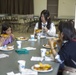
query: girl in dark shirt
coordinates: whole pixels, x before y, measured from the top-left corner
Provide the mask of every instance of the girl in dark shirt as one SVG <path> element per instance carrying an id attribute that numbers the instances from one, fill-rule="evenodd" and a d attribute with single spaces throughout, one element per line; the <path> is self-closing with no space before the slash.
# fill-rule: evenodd
<path id="1" fill-rule="evenodd" d="M 70 22 L 72 21 L 63 21 L 65 22 L 60 22 L 59 24 L 59 28 L 58 26 L 60 33 L 60 38 L 61 42 L 65 42 L 64 41 L 66 42 L 64 43 L 63 44 L 60 49 L 58 53 L 55 51 L 53 44 L 55 41 L 54 39 L 50 40 L 49 41 L 50 46 L 52 50 L 53 55 L 54 55 L 56 60 L 61 64 L 63 64 L 69 67 L 76 68 L 76 36 L 75 29 L 73 23 Z"/>

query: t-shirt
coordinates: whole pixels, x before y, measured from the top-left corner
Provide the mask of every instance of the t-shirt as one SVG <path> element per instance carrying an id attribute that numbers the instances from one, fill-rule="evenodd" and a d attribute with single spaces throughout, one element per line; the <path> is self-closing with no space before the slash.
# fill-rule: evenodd
<path id="1" fill-rule="evenodd" d="M 64 46 L 63 44 L 59 52 L 57 53 L 60 55 L 60 59 L 65 62 L 63 63 L 67 66 L 71 67 L 76 68 L 76 41 L 72 40 L 70 41 L 69 41 L 65 43 L 64 42 Z"/>
<path id="2" fill-rule="evenodd" d="M 12 36 L 9 37 L 9 38 L 4 41 L 3 46 L 8 44 L 12 42 L 13 40 Z"/>
<path id="3" fill-rule="evenodd" d="M 46 34 L 48 34 L 50 36 L 55 36 L 56 34 L 56 29 L 54 23 L 52 23 L 51 22 L 50 27 Z M 38 29 L 38 24 L 37 22 L 34 28 L 34 30 Z M 47 26 L 47 21 L 44 25 L 44 23 L 42 23 L 42 28 L 45 26 L 43 25 Z M 34 31 L 34 33 L 35 33 L 35 32 Z M 41 34 L 42 36 L 42 33 Z"/>

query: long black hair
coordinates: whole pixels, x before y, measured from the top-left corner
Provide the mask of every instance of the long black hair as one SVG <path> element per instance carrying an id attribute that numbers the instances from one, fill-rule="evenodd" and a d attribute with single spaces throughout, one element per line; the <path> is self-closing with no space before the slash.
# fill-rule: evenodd
<path id="1" fill-rule="evenodd" d="M 2 26 L 1 30 L 1 34 L 6 34 L 6 30 L 10 27 L 11 28 L 10 24 L 6 22 L 7 23 L 3 23 Z"/>
<path id="2" fill-rule="evenodd" d="M 47 28 L 50 29 L 51 20 L 49 11 L 47 10 L 43 10 L 40 15 L 39 21 L 38 25 L 39 23 L 38 28 L 41 29 L 42 29 L 41 22 L 42 22 L 41 19 L 42 14 L 43 14 L 45 19 L 47 22 Z M 48 19 L 48 17 L 49 17 L 49 18 Z"/>
<path id="3" fill-rule="evenodd" d="M 74 25 L 75 24 L 70 21 L 60 21 L 58 28 L 61 34 L 62 32 L 63 34 L 63 40 L 69 40 L 76 39 L 76 34 L 74 26 Z"/>

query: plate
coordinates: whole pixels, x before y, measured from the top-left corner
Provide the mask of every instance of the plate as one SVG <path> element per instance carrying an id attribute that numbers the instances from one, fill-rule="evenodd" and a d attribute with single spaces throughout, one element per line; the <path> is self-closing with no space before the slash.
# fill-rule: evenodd
<path id="1" fill-rule="evenodd" d="M 4 47 L 0 47 L 0 50 L 5 51 L 10 51 L 14 50 L 14 47 L 13 46 L 9 46 L 5 48 Z"/>
<path id="2" fill-rule="evenodd" d="M 40 36 L 40 38 L 46 38 L 46 36 Z"/>
<path id="3" fill-rule="evenodd" d="M 22 40 L 20 41 L 28 40 L 28 38 L 22 37 L 17 37 L 17 40 Z"/>
<path id="4" fill-rule="evenodd" d="M 53 70 L 53 67 L 52 67 L 48 70 L 38 70 L 34 69 L 34 66 L 37 65 L 38 67 L 38 64 L 36 64 L 30 68 L 33 70 L 39 72 L 49 72 Z"/>
<path id="5" fill-rule="evenodd" d="M 43 45 L 44 48 L 49 48 L 51 47 L 47 44 Z"/>

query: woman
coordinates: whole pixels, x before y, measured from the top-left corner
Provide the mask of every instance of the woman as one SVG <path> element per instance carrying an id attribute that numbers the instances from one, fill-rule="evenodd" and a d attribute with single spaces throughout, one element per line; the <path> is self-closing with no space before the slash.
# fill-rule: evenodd
<path id="1" fill-rule="evenodd" d="M 60 22 L 59 24 L 60 38 L 60 39 L 62 43 L 62 45 L 58 53 L 56 52 L 53 45 L 55 41 L 56 40 L 51 39 L 53 40 L 49 40 L 49 44 L 52 50 L 52 52 L 55 57 L 55 58 L 60 64 L 64 64 L 66 66 L 65 69 L 68 70 L 66 71 L 64 71 L 64 75 L 68 75 L 67 72 L 67 71 L 71 74 L 72 74 L 73 71 L 73 73 L 73 75 L 74 75 L 74 74 L 73 70 L 74 71 L 76 71 L 76 36 L 75 29 L 73 23 L 72 23 L 69 21 L 66 22 Z M 61 75 L 61 74 L 60 73 L 60 75 Z M 63 69 L 64 69 L 64 68 L 63 68 Z M 75 72 L 75 73 L 76 73 L 76 72 Z"/>
<path id="2" fill-rule="evenodd" d="M 0 39 L 0 46 L 8 45 L 10 42 L 11 44 L 14 39 L 14 35 L 12 34 L 12 30 L 11 26 L 7 23 L 3 23 L 2 26 Z"/>
<path id="3" fill-rule="evenodd" d="M 40 15 L 39 21 L 40 22 L 36 23 L 36 25 L 34 29 L 34 34 L 36 34 L 36 30 L 39 29 L 41 29 L 42 30 L 41 35 L 44 35 L 55 36 L 56 32 L 56 29 L 54 23 L 51 22 L 50 14 L 48 10 L 43 10 Z"/>

